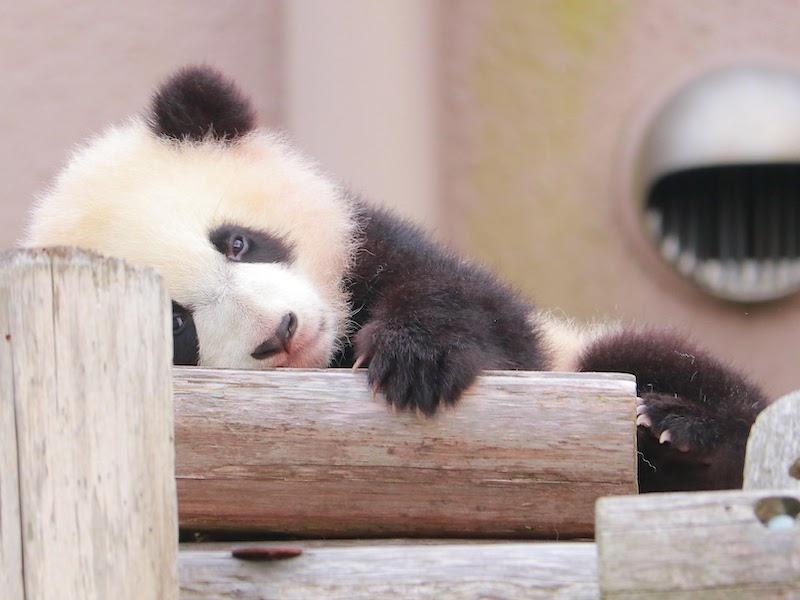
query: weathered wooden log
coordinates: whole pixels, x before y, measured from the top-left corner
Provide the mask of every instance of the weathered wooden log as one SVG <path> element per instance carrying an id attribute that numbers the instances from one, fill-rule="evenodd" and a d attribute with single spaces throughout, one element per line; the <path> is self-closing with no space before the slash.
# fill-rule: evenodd
<path id="1" fill-rule="evenodd" d="M 457 537 L 574 538 L 594 535 L 594 501 L 600 496 L 636 492 L 635 428 L 635 386 L 633 378 L 625 375 L 504 372 L 483 375 L 458 406 L 426 421 L 415 414 L 392 414 L 381 400 L 371 399 L 364 371 L 334 370 L 221 371 L 196 368 L 175 368 L 177 474 L 181 527 L 202 530 L 246 530 L 314 537 Z"/>
<path id="2" fill-rule="evenodd" d="M 311 544 L 287 544 L 291 546 L 306 546 L 299 557 L 267 562 L 249 562 L 232 558 L 230 551 L 197 551 L 190 548 L 180 554 L 181 599 L 188 600 L 227 598 L 252 598 L 374 600 L 401 598 L 431 599 L 466 598 L 542 599 L 567 598 L 574 600 L 599 598 L 596 549 L 593 543 L 489 543 L 428 545 L 416 544 L 361 544 L 336 547 Z"/>
<path id="3" fill-rule="evenodd" d="M 784 396 L 765 409 L 758 417 L 752 428 L 748 441 L 744 472 L 744 489 L 800 489 L 800 391 Z"/>
<path id="4" fill-rule="evenodd" d="M 56 249 L 45 251 L 14 251 L 0 256 L 0 509 L 0 585 L 3 599 L 168 599 L 177 597 L 177 512 L 174 474 L 173 425 L 169 299 L 156 273 L 73 250 Z"/>
<path id="5" fill-rule="evenodd" d="M 796 523 L 800 505 L 800 494 L 788 492 L 754 491 L 728 491 L 660 494 L 600 499 L 597 506 L 597 535 L 600 586 L 603 598 L 800 598 L 800 526 Z"/>
<path id="6" fill-rule="evenodd" d="M 16 301 L 9 288 L 9 274 L 13 268 L 9 261 L 13 259 L 8 255 L 0 255 L 0 337 L 0 409 L 0 588 L 13 600 L 24 598 L 23 566 L 22 557 L 22 539 L 20 506 L 16 424 L 15 419 L 15 393 L 14 370 L 10 325 L 11 303 Z"/>

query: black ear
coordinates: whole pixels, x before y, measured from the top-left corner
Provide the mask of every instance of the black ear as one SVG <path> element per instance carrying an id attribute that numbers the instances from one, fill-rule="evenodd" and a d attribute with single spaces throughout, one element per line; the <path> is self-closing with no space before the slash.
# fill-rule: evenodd
<path id="1" fill-rule="evenodd" d="M 255 127 L 255 113 L 248 99 L 243 96 L 234 83 L 213 68 L 206 66 L 190 66 L 182 69 L 167 80 L 158 90 L 152 98 L 150 120 L 151 128 L 156 135 L 174 139 L 202 140 L 209 134 L 218 139 L 232 139 L 245 134 Z"/>

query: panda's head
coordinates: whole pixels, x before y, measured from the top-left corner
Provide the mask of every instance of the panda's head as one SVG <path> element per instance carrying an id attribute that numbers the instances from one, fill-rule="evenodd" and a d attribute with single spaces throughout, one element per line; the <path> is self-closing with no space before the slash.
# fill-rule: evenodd
<path id="1" fill-rule="evenodd" d="M 158 90 L 147 114 L 110 129 L 78 150 L 34 208 L 23 244 L 27 246 L 62 245 L 79 246 L 156 268 L 166 281 L 174 303 L 175 356 L 178 363 L 221 367 L 326 366 L 345 332 L 349 310 L 343 282 L 352 261 L 357 234 L 352 203 L 342 188 L 319 172 L 314 163 L 289 146 L 279 135 L 255 128 L 252 107 L 229 81 L 207 66 L 181 70 Z"/>

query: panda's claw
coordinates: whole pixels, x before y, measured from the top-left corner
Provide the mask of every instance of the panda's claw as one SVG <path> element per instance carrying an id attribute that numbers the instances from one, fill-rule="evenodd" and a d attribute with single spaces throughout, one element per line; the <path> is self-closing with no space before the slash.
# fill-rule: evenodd
<path id="1" fill-rule="evenodd" d="M 659 437 L 659 443 L 662 444 L 671 443 L 672 441 L 672 436 L 669 430 L 664 430 Z"/>
<path id="2" fill-rule="evenodd" d="M 648 429 L 654 427 L 651 418 L 646 414 L 638 414 L 636 421 L 636 425 L 644 427 Z"/>
<path id="3" fill-rule="evenodd" d="M 357 370 L 363 365 L 366 360 L 366 355 L 362 354 L 356 358 L 352 366 L 352 370 Z"/>

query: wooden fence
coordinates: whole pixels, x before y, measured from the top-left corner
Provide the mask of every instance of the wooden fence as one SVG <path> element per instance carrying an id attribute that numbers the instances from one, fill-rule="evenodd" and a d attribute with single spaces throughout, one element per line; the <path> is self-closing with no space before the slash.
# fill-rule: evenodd
<path id="1" fill-rule="evenodd" d="M 484 375 L 459 406 L 432 419 L 393 413 L 371 398 L 362 372 L 330 370 L 237 371 L 171 367 L 170 303 L 156 273 L 69 249 L 7 252 L 0 261 L 0 445 L 0 589 L 8 600 L 111 598 L 421 598 L 474 597 L 531 598 L 800 596 L 800 465 L 800 396 L 788 397 L 763 412 L 750 438 L 744 492 L 635 495 L 635 387 L 631 376 L 546 373 L 491 373 Z M 187 531 L 212 531 L 230 537 L 258 535 L 271 542 L 178 544 L 178 526 Z"/>

